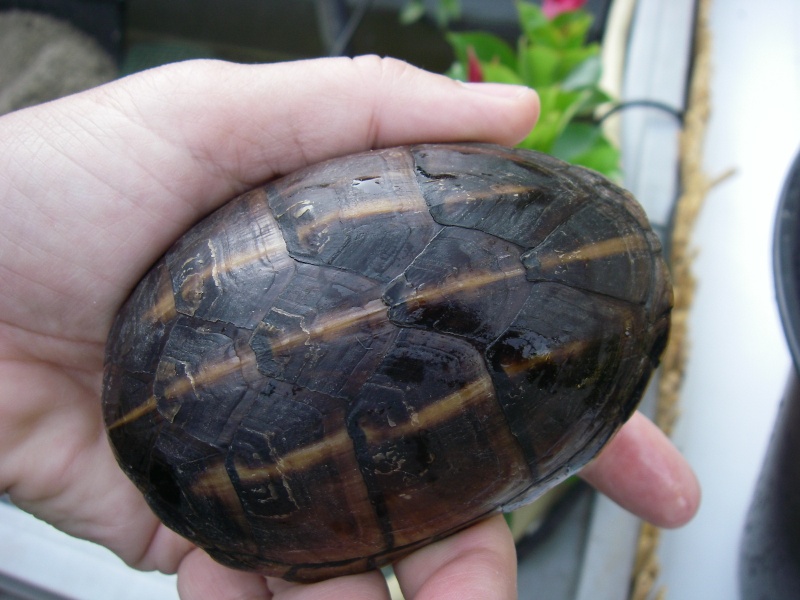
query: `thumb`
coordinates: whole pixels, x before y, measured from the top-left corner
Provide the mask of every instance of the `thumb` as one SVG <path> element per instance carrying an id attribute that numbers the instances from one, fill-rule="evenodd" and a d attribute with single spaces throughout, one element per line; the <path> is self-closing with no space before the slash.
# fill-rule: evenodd
<path id="1" fill-rule="evenodd" d="M 8 187 L 15 193 L 0 199 L 5 214 L 19 219 L 7 224 L 12 243 L 28 252 L 19 252 L 11 269 L 22 274 L 46 271 L 41 278 L 60 298 L 69 297 L 76 312 L 69 317 L 78 327 L 59 322 L 63 330 L 85 332 L 88 322 L 101 338 L 107 324 L 98 318 L 93 302 L 115 307 L 128 292 L 129 287 L 190 224 L 242 191 L 275 176 L 324 159 L 366 149 L 414 142 L 479 141 L 511 144 L 527 135 L 538 115 L 538 98 L 531 89 L 504 85 L 468 86 L 391 59 L 364 57 L 353 59 L 323 59 L 262 65 L 240 65 L 218 61 L 189 61 L 139 73 L 75 96 L 0 118 L 0 160 L 20 168 L 7 170 Z M 28 235 L 32 226 L 25 215 L 40 212 L 43 222 L 53 223 L 49 236 Z M 61 276 L 75 271 L 75 264 L 92 278 Z M 31 293 L 19 285 L 20 307 Z M 43 304 L 36 312 L 43 315 L 53 307 Z"/>
<path id="2" fill-rule="evenodd" d="M 141 115 L 146 129 L 156 132 L 195 159 L 215 166 L 211 173 L 219 183 L 220 172 L 235 182 L 249 187 L 264 180 L 331 157 L 368 149 L 419 142 L 480 141 L 512 145 L 527 136 L 539 115 L 538 95 L 530 88 L 498 84 L 464 84 L 393 59 L 366 56 L 355 58 L 320 59 L 264 65 L 239 65 L 215 61 L 190 61 L 149 72 L 126 84 L 126 97 L 136 108 L 125 112 Z M 205 182 L 197 183 L 207 198 L 210 194 Z"/>

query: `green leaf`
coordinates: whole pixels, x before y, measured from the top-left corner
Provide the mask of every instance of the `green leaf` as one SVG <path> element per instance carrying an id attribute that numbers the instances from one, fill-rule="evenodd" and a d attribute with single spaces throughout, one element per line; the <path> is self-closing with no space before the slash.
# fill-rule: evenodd
<path id="1" fill-rule="evenodd" d="M 520 85 L 524 85 L 525 83 L 516 71 L 502 64 L 492 62 L 492 63 L 481 62 L 484 81 L 489 82 L 502 83 Z"/>
<path id="2" fill-rule="evenodd" d="M 554 109 L 560 113 L 561 117 L 561 130 L 563 130 L 584 108 L 587 101 L 592 95 L 590 90 L 584 90 L 570 91 L 559 89 L 555 100 Z"/>
<path id="3" fill-rule="evenodd" d="M 588 32 L 593 22 L 593 18 L 591 14 L 583 10 L 577 10 L 575 11 L 568 11 L 561 13 L 554 18 L 551 24 L 558 32 L 558 42 L 560 48 L 576 48 L 585 44 Z"/>
<path id="4" fill-rule="evenodd" d="M 517 8 L 522 32 L 516 52 L 502 39 L 485 32 L 449 33 L 447 37 L 457 59 L 448 73 L 451 77 L 464 80 L 468 71 L 469 49 L 473 51 L 480 62 L 484 81 L 527 85 L 536 89 L 539 95 L 541 108 L 539 122 L 519 146 L 550 153 L 575 164 L 581 164 L 612 177 L 619 175 L 619 152 L 603 135 L 598 125 L 591 120 L 598 106 L 612 99 L 597 87 L 602 73 L 598 44 L 585 44 L 592 22 L 591 15 L 581 10 L 562 13 L 551 21 L 546 18 L 538 5 L 522 0 L 517 0 Z"/>
<path id="5" fill-rule="evenodd" d="M 573 164 L 578 164 L 592 169 L 612 178 L 618 178 L 620 174 L 620 153 L 602 133 L 597 124 L 574 122 L 568 125 L 552 147 L 551 153 L 555 156 Z"/>
<path id="6" fill-rule="evenodd" d="M 593 21 L 592 15 L 584 10 L 568 11 L 560 14 L 551 21 L 543 13 L 540 6 L 522 1 L 517 1 L 517 8 L 523 36 L 531 43 L 561 49 L 578 48 L 585 44 L 587 35 Z"/>
<path id="7" fill-rule="evenodd" d="M 523 35 L 530 39 L 538 39 L 545 40 L 555 35 L 550 22 L 544 15 L 539 5 L 519 0 L 517 3 L 517 8 L 519 20 Z"/>
<path id="8" fill-rule="evenodd" d="M 438 0 L 433 7 L 427 9 L 424 0 L 408 0 L 406 4 L 401 8 L 399 17 L 401 24 L 407 25 L 415 23 L 423 17 L 426 13 L 430 13 L 437 23 L 440 28 L 445 29 L 451 21 L 459 19 L 461 15 L 461 0 Z"/>
<path id="9" fill-rule="evenodd" d="M 563 80 L 562 87 L 567 90 L 579 89 L 598 85 L 602 72 L 602 66 L 599 54 L 595 54 L 590 56 L 572 68 Z"/>
<path id="10" fill-rule="evenodd" d="M 559 50 L 560 61 L 557 76 L 561 82 L 565 80 L 574 70 L 591 57 L 599 55 L 599 48 L 596 44 L 584 47 L 572 48 Z"/>
<path id="11" fill-rule="evenodd" d="M 576 114 L 577 117 L 583 117 L 594 118 L 597 108 L 611 101 L 611 97 L 607 94 L 598 88 L 594 87 L 590 88 L 585 88 L 584 91 L 586 93 L 581 106 Z"/>
<path id="12" fill-rule="evenodd" d="M 425 13 L 425 6 L 423 0 L 409 0 L 403 7 L 400 12 L 399 17 L 400 23 L 404 25 L 409 25 L 415 23 L 423 17 Z"/>
<path id="13" fill-rule="evenodd" d="M 539 121 L 532 132 L 524 142 L 525 146 L 550 153 L 555 144 L 568 125 L 581 109 L 587 98 L 591 96 L 591 92 L 586 90 L 566 91 L 556 85 L 538 89 L 541 109 Z"/>
<path id="14" fill-rule="evenodd" d="M 586 64 L 586 72 L 575 70 L 598 53 L 597 47 L 590 47 L 561 50 L 545 46 L 535 45 L 519 49 L 519 70 L 526 83 L 532 87 L 547 86 L 562 82 L 570 82 L 569 89 L 583 87 L 587 84 L 591 85 L 590 78 L 595 76 L 599 79 L 600 64 Z M 574 71 L 574 80 L 569 79 Z"/>
<path id="15" fill-rule="evenodd" d="M 525 85 L 517 72 L 501 64 L 495 63 L 485 63 L 481 62 L 481 68 L 485 82 L 504 83 L 518 85 Z M 467 81 L 467 69 L 465 65 L 460 62 L 454 62 L 445 74 L 451 78 L 460 81 Z"/>
<path id="16" fill-rule="evenodd" d="M 458 33 L 450 32 L 445 36 L 453 49 L 458 61 L 466 66 L 468 60 L 467 49 L 472 47 L 479 59 L 486 63 L 498 62 L 513 70 L 517 70 L 517 59 L 514 50 L 502 39 L 494 35 L 483 32 L 468 32 Z"/>
<path id="17" fill-rule="evenodd" d="M 559 79 L 558 75 L 562 57 L 557 50 L 544 46 L 533 46 L 520 51 L 519 55 L 520 63 L 519 67 L 523 80 L 531 87 L 536 88 L 547 87 L 557 83 Z"/>
<path id="18" fill-rule="evenodd" d="M 540 114 L 538 122 L 534 128 L 520 145 L 523 147 L 530 148 L 544 152 L 550 152 L 555 141 L 559 136 L 563 128 L 563 113 L 559 106 L 560 100 L 560 90 L 555 86 L 537 88 L 540 100 Z"/>
<path id="19" fill-rule="evenodd" d="M 614 180 L 621 180 L 620 157 L 620 151 L 615 147 L 605 138 L 601 137 L 593 147 L 583 153 L 574 156 L 569 160 L 574 164 L 578 164 L 594 170 Z"/>
<path id="20" fill-rule="evenodd" d="M 461 15 L 461 0 L 438 0 L 436 7 L 436 20 L 440 28 L 446 28 L 450 21 L 459 19 Z"/>
<path id="21" fill-rule="evenodd" d="M 571 122 L 565 127 L 560 136 L 555 142 L 552 148 L 552 154 L 557 157 L 570 162 L 574 156 L 578 156 L 591 150 L 601 136 L 601 132 L 597 126 L 591 123 L 575 122 Z"/>
<path id="22" fill-rule="evenodd" d="M 560 127 L 557 119 L 541 119 L 529 134 L 519 145 L 520 147 L 527 148 L 550 154 L 555 140 L 558 138 Z"/>

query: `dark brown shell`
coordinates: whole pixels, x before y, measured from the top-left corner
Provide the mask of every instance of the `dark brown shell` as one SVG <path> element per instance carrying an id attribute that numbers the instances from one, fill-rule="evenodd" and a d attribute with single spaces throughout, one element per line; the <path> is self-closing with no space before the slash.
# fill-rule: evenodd
<path id="1" fill-rule="evenodd" d="M 301 582 L 373 569 L 495 512 L 526 503 L 591 459 L 634 410 L 666 341 L 672 294 L 658 241 L 633 197 L 596 174 L 537 153 L 492 145 L 418 145 L 370 152 L 319 163 L 238 197 L 194 227 L 148 273 L 121 311 L 110 336 L 104 382 L 104 415 L 118 460 L 163 522 L 226 564 Z"/>

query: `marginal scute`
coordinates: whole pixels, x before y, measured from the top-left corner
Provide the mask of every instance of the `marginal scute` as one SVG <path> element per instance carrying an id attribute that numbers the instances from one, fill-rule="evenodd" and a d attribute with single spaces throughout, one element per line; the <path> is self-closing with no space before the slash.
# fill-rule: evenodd
<path id="1" fill-rule="evenodd" d="M 500 402 L 515 437 L 524 448 L 527 459 L 537 481 L 551 477 L 559 471 L 559 465 L 582 465 L 590 459 L 614 431 L 608 428 L 607 420 L 624 420 L 632 407 L 621 401 L 630 399 L 631 379 L 619 377 L 619 372 L 629 372 L 631 357 L 638 357 L 637 348 L 640 343 L 636 335 L 625 334 L 647 329 L 641 309 L 632 309 L 627 303 L 609 298 L 598 297 L 575 288 L 553 283 L 540 283 L 532 287 L 531 293 L 513 323 L 487 350 L 486 354 Z M 575 445 L 575 438 L 583 439 L 585 445 Z"/>
<path id="2" fill-rule="evenodd" d="M 117 461 L 162 521 L 227 566 L 306 582 L 378 568 L 492 514 L 528 502 L 591 460 L 635 409 L 666 342 L 672 293 L 658 240 L 631 196 L 596 174 L 534 152 L 474 143 L 381 149 L 313 165 L 237 197 L 192 228 L 153 266 L 121 309 L 108 339 L 102 410 Z"/>

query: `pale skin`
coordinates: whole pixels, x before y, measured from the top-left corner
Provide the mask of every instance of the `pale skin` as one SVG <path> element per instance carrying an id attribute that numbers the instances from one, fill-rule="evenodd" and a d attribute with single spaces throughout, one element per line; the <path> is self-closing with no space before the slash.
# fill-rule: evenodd
<path id="1" fill-rule="evenodd" d="M 100 395 L 104 344 L 113 316 L 138 279 L 178 236 L 202 216 L 247 188 L 319 160 L 366 149 L 416 142 L 481 141 L 512 144 L 526 135 L 539 115 L 536 93 L 518 87 L 491 85 L 466 86 L 395 61 L 366 57 L 254 66 L 198 61 L 146 72 L 85 93 L 0 118 L 0 428 L 0 487 L 17 505 L 70 534 L 104 544 L 135 568 L 176 573 L 182 599 L 256 599 L 389 598 L 381 575 L 370 573 L 301 586 L 227 569 L 214 563 L 206 554 L 161 525 L 114 461 L 101 420 Z M 697 510 L 700 493 L 694 474 L 674 446 L 648 420 L 637 413 L 582 476 L 627 509 L 660 526 L 673 527 L 686 523 Z M 407 599 L 516 598 L 516 564 L 513 543 L 501 517 L 492 518 L 403 559 L 394 566 Z"/>

